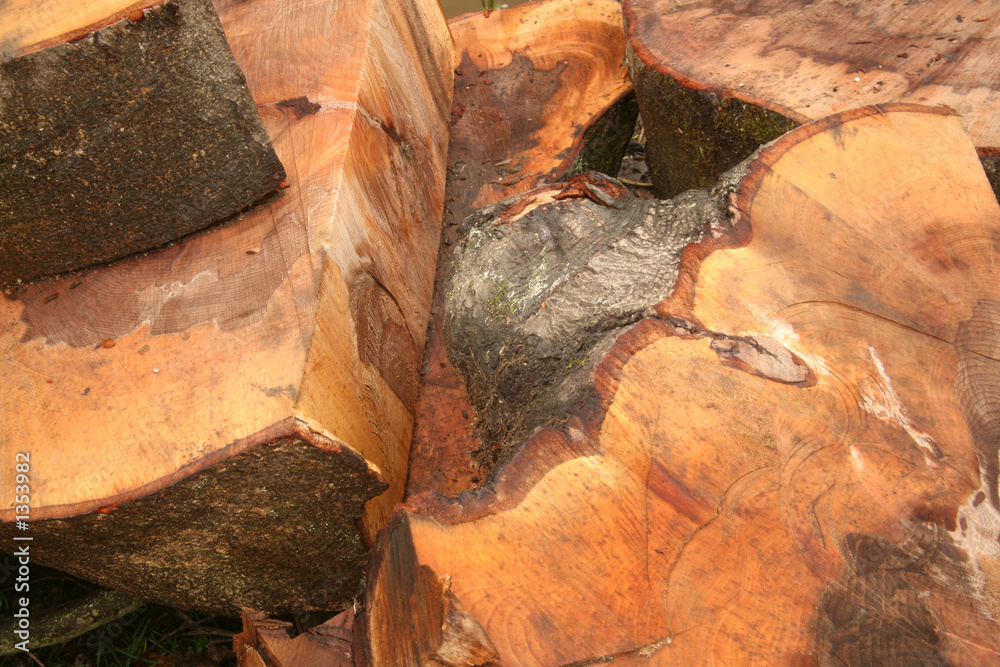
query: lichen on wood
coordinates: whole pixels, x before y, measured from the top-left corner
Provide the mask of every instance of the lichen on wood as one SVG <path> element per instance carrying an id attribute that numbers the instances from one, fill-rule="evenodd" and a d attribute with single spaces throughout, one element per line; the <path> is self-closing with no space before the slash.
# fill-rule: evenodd
<path id="1" fill-rule="evenodd" d="M 477 416 L 467 401 L 465 386 L 448 361 L 443 342 L 443 270 L 457 239 L 458 223 L 480 208 L 544 184 L 564 181 L 570 168 L 578 168 L 584 162 L 617 172 L 621 154 L 634 130 L 634 118 L 626 116 L 632 87 L 623 63 L 625 43 L 620 3 L 614 0 L 551 0 L 521 5 L 485 16 L 481 13 L 466 14 L 448 22 L 460 59 L 455 74 L 455 103 L 452 109 L 443 231 L 435 281 L 434 304 L 421 376 L 407 483 L 408 494 L 432 489 L 451 496 L 481 482 L 482 474 L 469 455 L 480 447 L 472 425 Z M 604 115 L 619 116 L 612 122 L 619 134 L 609 143 L 600 133 Z M 612 150 L 594 151 L 599 144 Z"/>
<path id="2" fill-rule="evenodd" d="M 445 338 L 450 360 L 462 375 L 478 417 L 477 430 L 483 444 L 477 458 L 486 470 L 509 457 L 514 447 L 537 426 L 558 421 L 569 404 L 585 398 L 586 379 L 614 335 L 648 314 L 647 309 L 671 295 L 678 277 L 678 268 L 684 248 L 707 234 L 721 235 L 729 226 L 729 198 L 746 167 L 740 164 L 709 189 L 688 191 L 670 200 L 646 200 L 634 196 L 613 178 L 591 172 L 574 177 L 566 184 L 543 187 L 485 208 L 466 220 L 451 260 L 445 291 Z"/>

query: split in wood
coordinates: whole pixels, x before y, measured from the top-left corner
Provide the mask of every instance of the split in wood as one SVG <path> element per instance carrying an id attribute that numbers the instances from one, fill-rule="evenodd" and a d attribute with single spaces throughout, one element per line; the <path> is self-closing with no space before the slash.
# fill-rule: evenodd
<path id="1" fill-rule="evenodd" d="M 794 663 L 802 659 L 887 664 L 917 656 L 922 662 L 995 664 L 998 650 L 1000 500 L 997 495 L 998 321 L 996 255 L 1000 210 L 960 118 L 944 108 L 889 105 L 846 112 L 801 127 L 770 144 L 707 191 L 685 193 L 670 201 L 637 201 L 609 177 L 585 176 L 573 183 L 539 188 L 492 206 L 467 221 L 451 262 L 445 313 L 448 348 L 470 391 L 482 440 L 497 464 L 488 485 L 450 499 L 429 492 L 410 498 L 379 538 L 371 563 L 363 624 L 371 664 L 422 665 L 439 651 L 443 602 L 451 594 L 504 665 L 627 664 Z"/>

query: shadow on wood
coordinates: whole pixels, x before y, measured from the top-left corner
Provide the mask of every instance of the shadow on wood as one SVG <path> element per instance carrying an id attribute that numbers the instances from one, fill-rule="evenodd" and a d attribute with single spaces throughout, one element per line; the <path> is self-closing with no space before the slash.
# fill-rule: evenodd
<path id="1" fill-rule="evenodd" d="M 457 65 L 450 134 L 445 220 L 436 284 L 443 279 L 444 267 L 456 237 L 458 223 L 479 208 L 543 183 L 560 180 L 583 162 L 617 170 L 637 112 L 623 60 L 625 47 L 620 5 L 609 0 L 554 0 L 527 4 L 491 13 L 487 18 L 481 13 L 465 15 L 448 22 L 456 43 Z M 407 493 L 412 494 L 433 489 L 453 496 L 482 481 L 481 462 L 491 454 L 482 450 L 473 430 L 475 416 L 468 404 L 463 383 L 450 366 L 441 338 L 442 313 L 440 288 L 436 288 L 413 438 Z M 596 132 L 589 132 L 603 119 L 611 119 Z"/>
<path id="2" fill-rule="evenodd" d="M 799 124 L 863 105 L 892 102 L 945 105 L 958 111 L 982 159 L 988 164 L 994 191 L 1000 194 L 1000 178 L 995 177 L 1000 146 L 1000 71 L 994 66 L 1000 51 L 1000 1 L 954 0 L 931 3 L 870 2 L 858 4 L 833 1 L 732 3 L 728 0 L 625 0 L 623 6 L 630 47 L 629 65 L 647 131 L 647 153 L 657 196 L 672 196 L 688 188 L 705 187 L 760 146 Z"/>
<path id="3" fill-rule="evenodd" d="M 380 538 L 372 561 L 364 621 L 374 664 L 417 665 L 429 657 L 444 588 L 419 584 L 448 578 L 448 591 L 491 644 L 503 665 L 565 665 L 614 659 L 615 664 L 707 664 L 894 663 L 998 664 L 1000 509 L 997 497 L 997 244 L 1000 239 L 1000 211 L 960 117 L 945 109 L 890 104 L 837 114 L 789 133 L 702 193 L 689 193 L 671 201 L 639 202 L 612 181 L 600 179 L 534 189 L 471 220 L 453 258 L 447 318 L 456 323 L 478 321 L 482 331 L 534 332 L 519 353 L 523 364 L 573 365 L 565 352 L 576 337 L 590 353 L 560 376 L 534 378 L 561 391 L 506 392 L 488 408 L 533 419 L 490 484 L 452 499 L 429 493 L 411 498 Z M 538 247 L 508 279 L 504 308 L 490 308 L 490 291 L 468 292 L 464 259 L 495 255 L 492 265 L 475 269 L 486 276 L 532 244 Z M 618 301 L 587 297 L 647 275 L 659 256 L 667 296 L 649 279 L 649 301 L 617 314 Z M 488 378 L 509 361 L 486 335 L 482 352 L 463 364 Z M 678 261 L 665 236 L 691 214 L 704 221 Z M 573 270 L 538 264 L 543 252 L 572 257 L 583 255 Z M 625 223 L 625 232 L 594 236 L 586 229 Z M 612 261 L 630 253 L 645 262 Z M 590 308 L 591 320 L 573 316 Z"/>
<path id="4" fill-rule="evenodd" d="M 237 223 L 135 259 L 14 290 L 0 301 L 0 439 L 3 488 L 12 488 L 16 452 L 30 453 L 32 556 L 39 562 L 161 604 L 234 615 L 242 605 L 269 611 L 347 608 L 361 591 L 367 546 L 403 494 L 420 359 L 429 313 L 443 199 L 452 79 L 453 46 L 436 2 L 352 2 L 223 2 L 216 7 L 291 186 Z M 14 508 L 0 511 L 4 540 L 15 532 Z"/>

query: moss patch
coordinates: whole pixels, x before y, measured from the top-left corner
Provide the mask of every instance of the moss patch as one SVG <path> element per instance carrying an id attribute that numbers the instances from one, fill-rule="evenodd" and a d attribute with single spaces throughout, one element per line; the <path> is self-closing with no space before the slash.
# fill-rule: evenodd
<path id="1" fill-rule="evenodd" d="M 673 79 L 647 69 L 629 49 L 627 57 L 630 73 L 633 79 L 647 137 L 647 157 L 654 184 L 653 192 L 659 198 L 670 198 L 686 190 L 705 188 L 715 183 L 721 174 L 744 160 L 763 144 L 773 140 L 798 126 L 796 122 L 780 114 L 743 101 L 709 92 L 688 89 Z"/>

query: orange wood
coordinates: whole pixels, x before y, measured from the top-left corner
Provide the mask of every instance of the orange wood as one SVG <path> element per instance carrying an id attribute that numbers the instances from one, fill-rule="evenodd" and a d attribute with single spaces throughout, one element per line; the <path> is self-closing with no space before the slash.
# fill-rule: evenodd
<path id="1" fill-rule="evenodd" d="M 161 4 L 164 0 L 91 0 L 75 4 L 70 12 L 62 0 L 12 0 L 4 5 L 4 20 L 0 27 L 0 53 L 6 57 L 20 55 L 88 33 L 128 16 L 135 11 Z"/>
<path id="2" fill-rule="evenodd" d="M 109 266 L 11 290 L 0 303 L 0 483 L 12 489 L 15 452 L 32 453 L 31 519 L 52 519 L 110 508 L 149 494 L 248 449 L 301 433 L 314 433 L 316 446 L 358 452 L 390 489 L 367 504 L 361 530 L 371 540 L 403 493 L 419 363 L 429 314 L 443 199 L 454 54 L 446 26 L 436 2 L 309 0 L 290 6 L 283 2 L 220 0 L 216 6 L 231 45 L 288 176 L 289 188 L 230 226 Z M 58 3 L 32 4 L 40 22 Z M 15 511 L 5 505 L 0 520 L 13 521 Z M 372 353 L 395 344 L 390 356 Z"/>
<path id="3" fill-rule="evenodd" d="M 562 180 L 581 149 L 585 131 L 601 114 L 632 90 L 623 62 L 625 46 L 620 4 L 611 0 L 542 0 L 490 13 L 474 12 L 448 21 L 455 43 L 457 68 L 448 160 L 445 223 L 458 223 L 477 209 L 544 183 Z M 480 445 L 473 432 L 474 413 L 468 405 L 463 384 L 450 365 L 441 340 L 442 314 L 441 295 L 436 292 L 411 454 L 408 494 L 433 489 L 446 494 L 456 494 L 482 481 L 479 473 L 469 456 Z M 437 278 L 439 282 L 457 232 L 455 225 L 445 227 Z"/>
<path id="4" fill-rule="evenodd" d="M 947 0 L 942 2 L 909 4 L 882 0 L 861 3 L 821 0 L 814 2 L 779 2 L 734 3 L 727 0 L 624 0 L 629 40 L 645 66 L 679 81 L 684 86 L 744 100 L 782 114 L 801 123 L 859 106 L 897 101 L 951 107 L 961 114 L 974 145 L 984 153 L 1000 151 L 1000 68 L 995 67 L 1000 50 L 1000 3 L 996 0 Z"/>
<path id="5" fill-rule="evenodd" d="M 396 624 L 420 620 L 422 606 L 441 605 L 430 590 L 399 585 L 402 568 L 450 579 L 450 590 L 496 647 L 502 665 L 556 666 L 615 658 L 615 664 L 891 664 L 904 658 L 964 665 L 1000 664 L 997 612 L 1000 512 L 997 496 L 996 398 L 1000 381 L 996 366 L 998 206 L 961 118 L 943 109 L 894 105 L 847 112 L 795 130 L 761 153 L 736 192 L 732 229 L 716 229 L 686 251 L 677 288 L 652 316 L 622 333 L 595 372 L 597 404 L 577 406 L 558 427 L 546 427 L 530 437 L 489 488 L 448 500 L 428 493 L 412 499 L 380 541 L 365 608 L 374 647 Z M 795 355 L 811 369 L 814 381 L 794 386 L 726 364 L 710 346 L 713 333 L 752 337 Z M 415 660 L 395 646 L 396 664 L 419 664 L 419 641 L 408 641 Z M 706 334 L 695 336 L 675 327 L 683 320 Z"/>

